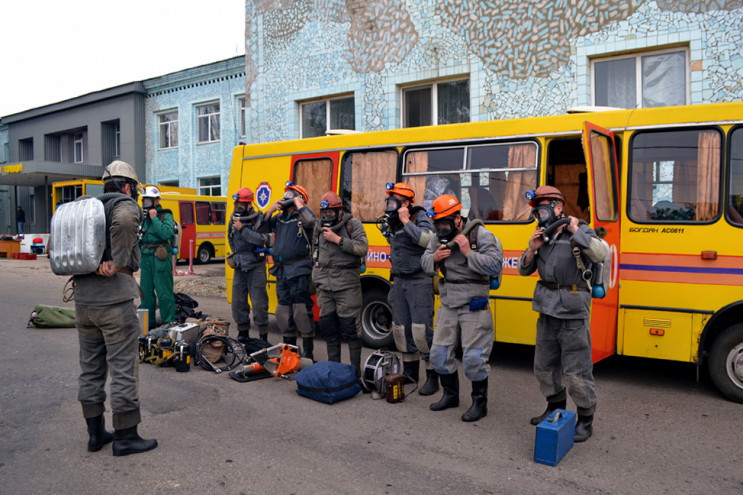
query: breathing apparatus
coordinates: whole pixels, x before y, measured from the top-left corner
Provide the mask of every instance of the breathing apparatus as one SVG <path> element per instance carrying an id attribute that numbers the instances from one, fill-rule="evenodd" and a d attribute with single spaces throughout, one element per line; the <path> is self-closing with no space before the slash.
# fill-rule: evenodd
<path id="1" fill-rule="evenodd" d="M 565 200 L 564 196 L 558 189 L 551 186 L 541 186 L 535 191 L 526 191 L 525 196 L 532 208 L 531 215 L 537 223 L 539 229 L 543 229 L 542 238 L 545 242 L 549 242 L 554 232 L 560 227 L 570 222 L 570 217 L 563 217 L 559 218 L 555 213 L 555 207 L 559 204 L 564 204 Z M 545 200 L 550 200 L 549 204 L 538 204 Z"/>
<path id="2" fill-rule="evenodd" d="M 394 227 L 396 227 L 399 221 L 399 216 L 398 211 L 403 205 L 403 201 L 394 195 L 396 194 L 402 196 L 411 203 L 414 201 L 414 192 L 408 184 L 401 182 L 395 184 L 388 182 L 385 187 L 388 196 L 385 201 L 385 207 L 384 214 L 376 220 L 377 227 L 386 238 L 393 232 Z"/>
<path id="3" fill-rule="evenodd" d="M 450 248 L 454 246 L 453 239 L 460 233 L 456 223 L 456 218 L 458 215 L 463 223 L 464 221 L 461 217 L 461 213 L 455 216 L 455 213 L 459 213 L 463 208 L 461 204 L 454 196 L 445 194 L 438 197 L 433 201 L 432 208 L 426 214 L 433 220 L 438 240 L 441 244 L 445 244 Z"/>
<path id="4" fill-rule="evenodd" d="M 331 227 L 337 224 L 341 220 L 342 214 L 342 201 L 338 195 L 331 191 L 329 191 L 323 195 L 320 204 L 320 221 L 321 227 Z"/>

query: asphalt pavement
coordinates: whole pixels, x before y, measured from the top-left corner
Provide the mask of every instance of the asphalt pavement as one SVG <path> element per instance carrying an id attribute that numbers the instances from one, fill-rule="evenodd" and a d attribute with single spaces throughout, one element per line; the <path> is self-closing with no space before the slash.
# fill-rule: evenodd
<path id="1" fill-rule="evenodd" d="M 0 372 L 0 494 L 149 494 L 153 493 L 254 494 L 612 494 L 743 494 L 743 405 L 730 402 L 719 395 L 703 374 L 697 382 L 695 368 L 690 364 L 612 357 L 595 365 L 598 401 L 593 438 L 574 446 L 556 467 L 533 462 L 535 431 L 528 418 L 543 411 L 545 405 L 531 370 L 532 348 L 497 344 L 492 355 L 488 415 L 475 424 L 459 420 L 470 403 L 470 385 L 461 372 L 460 407 L 433 413 L 428 406 L 441 396 L 423 397 L 415 393 L 396 405 L 361 394 L 331 406 L 298 396 L 295 382 L 273 378 L 242 384 L 220 374 L 193 367 L 187 374 L 147 364 L 140 365 L 141 435 L 158 439 L 159 447 L 151 452 L 114 458 L 109 445 L 97 453 L 86 452 L 87 433 L 77 397 L 78 347 L 75 328 L 38 329 L 25 326 L 35 304 L 61 305 L 65 278 L 52 275 L 46 257 L 33 261 L 0 259 L 0 312 L 3 316 Z M 230 307 L 223 298 L 195 296 L 203 313 L 231 320 Z M 193 267 L 198 277 L 221 272 L 221 263 Z M 275 344 L 280 340 L 272 320 L 269 339 Z M 316 358 L 325 359 L 325 345 L 317 343 Z M 364 348 L 363 359 L 373 351 Z"/>

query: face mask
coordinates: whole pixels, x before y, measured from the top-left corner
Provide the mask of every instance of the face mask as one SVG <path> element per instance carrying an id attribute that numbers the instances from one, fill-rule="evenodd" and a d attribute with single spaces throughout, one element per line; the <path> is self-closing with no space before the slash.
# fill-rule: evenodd
<path id="1" fill-rule="evenodd" d="M 537 221 L 539 228 L 545 228 L 557 221 L 557 217 L 554 212 L 554 208 L 552 204 L 543 204 L 545 205 L 540 205 L 532 209 L 532 214 L 533 218 Z"/>
<path id="2" fill-rule="evenodd" d="M 385 213 L 389 215 L 396 213 L 398 209 L 402 206 L 402 202 L 397 198 L 393 196 L 389 196 L 386 200 Z"/>
<path id="3" fill-rule="evenodd" d="M 154 199 L 150 198 L 143 198 L 142 203 L 143 209 L 147 210 L 155 207 L 154 203 Z"/>
<path id="4" fill-rule="evenodd" d="M 234 216 L 239 217 L 243 217 L 248 215 L 252 209 L 252 207 L 248 205 L 247 207 L 245 203 L 236 203 L 235 205 Z"/>
<path id="5" fill-rule="evenodd" d="M 332 209 L 326 209 L 321 211 L 321 227 L 330 227 L 338 223 L 339 219 L 339 209 L 334 208 Z"/>
<path id="6" fill-rule="evenodd" d="M 287 190 L 282 200 L 282 204 L 281 208 L 282 210 L 286 210 L 294 206 L 295 206 L 294 198 L 298 195 L 293 191 L 289 190 L 288 192 Z"/>
<path id="7" fill-rule="evenodd" d="M 458 232 L 454 219 L 450 217 L 448 217 L 435 221 L 434 224 L 437 234 L 437 236 L 441 244 L 445 244 L 449 242 L 454 239 Z"/>

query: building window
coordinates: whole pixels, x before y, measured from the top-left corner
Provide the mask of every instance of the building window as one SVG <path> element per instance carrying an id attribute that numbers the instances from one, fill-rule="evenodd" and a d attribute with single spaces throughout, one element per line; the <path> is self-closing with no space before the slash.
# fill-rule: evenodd
<path id="1" fill-rule="evenodd" d="M 439 82 L 422 86 L 409 87 L 402 89 L 403 127 L 413 127 L 468 122 L 470 121 L 470 102 L 469 79 Z"/>
<path id="2" fill-rule="evenodd" d="M 166 186 L 179 187 L 179 180 L 172 180 L 170 181 L 160 181 L 158 184 L 162 186 Z"/>
<path id="3" fill-rule="evenodd" d="M 199 178 L 199 194 L 209 196 L 221 196 L 221 177 L 205 177 L 203 178 Z"/>
<path id="4" fill-rule="evenodd" d="M 239 117 L 239 132 L 241 137 L 246 137 L 246 127 L 245 104 L 245 96 L 240 96 L 242 97 L 238 97 Z"/>
<path id="5" fill-rule="evenodd" d="M 355 130 L 355 104 L 353 95 L 343 97 L 300 103 L 301 138 L 305 138 L 321 136 L 325 135 L 326 131 L 333 129 Z"/>
<path id="6" fill-rule="evenodd" d="M 201 143 L 215 142 L 220 140 L 220 108 L 219 103 L 214 103 L 197 107 L 198 129 L 198 142 Z"/>
<path id="7" fill-rule="evenodd" d="M 84 159 L 83 147 L 83 133 L 74 133 L 73 136 L 73 163 L 82 163 Z"/>
<path id="8" fill-rule="evenodd" d="M 18 141 L 19 145 L 19 161 L 28 160 L 33 160 L 33 138 L 28 138 L 26 139 L 21 139 Z"/>
<path id="9" fill-rule="evenodd" d="M 593 100 L 595 105 L 625 108 L 652 107 L 682 105 L 688 104 L 687 51 L 677 49 L 657 52 L 600 59 L 592 61 Z"/>
<path id="10" fill-rule="evenodd" d="M 120 124 L 116 123 L 114 126 L 114 131 L 113 154 L 114 157 L 121 157 L 121 137 Z"/>
<path id="11" fill-rule="evenodd" d="M 159 139 L 160 149 L 174 148 L 178 146 L 178 111 L 174 111 L 158 115 L 159 123 Z"/>

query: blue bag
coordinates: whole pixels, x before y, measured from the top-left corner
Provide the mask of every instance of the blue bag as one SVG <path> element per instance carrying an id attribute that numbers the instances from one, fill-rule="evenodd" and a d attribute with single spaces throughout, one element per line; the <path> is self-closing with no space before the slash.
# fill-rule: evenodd
<path id="1" fill-rule="evenodd" d="M 325 403 L 330 404 L 353 397 L 362 390 L 354 366 L 330 361 L 321 361 L 313 364 L 296 373 L 295 380 L 298 386 L 297 393 L 302 396 Z"/>

